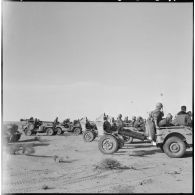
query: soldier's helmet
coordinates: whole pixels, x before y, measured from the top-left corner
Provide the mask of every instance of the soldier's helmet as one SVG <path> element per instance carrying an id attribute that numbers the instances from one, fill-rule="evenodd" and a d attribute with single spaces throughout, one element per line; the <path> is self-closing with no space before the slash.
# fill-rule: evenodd
<path id="1" fill-rule="evenodd" d="M 132 116 L 132 120 L 136 120 L 136 116 Z"/>
<path id="2" fill-rule="evenodd" d="M 160 108 L 159 109 L 163 108 L 163 104 L 159 102 L 156 104 L 156 108 Z"/>

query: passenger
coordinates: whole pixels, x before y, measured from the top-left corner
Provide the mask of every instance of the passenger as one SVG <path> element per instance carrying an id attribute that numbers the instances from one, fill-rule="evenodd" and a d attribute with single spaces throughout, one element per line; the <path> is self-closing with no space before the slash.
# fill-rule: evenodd
<path id="1" fill-rule="evenodd" d="M 187 113 L 189 116 L 192 121 L 192 113 L 193 112 L 189 111 Z"/>
<path id="2" fill-rule="evenodd" d="M 132 116 L 131 126 L 135 127 L 134 126 L 134 124 L 136 120 L 136 116 Z"/>
<path id="3" fill-rule="evenodd" d="M 134 127 L 137 128 L 138 131 L 144 131 L 145 129 L 145 124 L 143 118 L 140 116 L 138 116 L 134 124 Z"/>
<path id="4" fill-rule="evenodd" d="M 187 114 L 186 110 L 186 106 L 183 106 L 182 105 L 181 110 L 176 116 L 173 122 L 174 125 L 179 126 L 190 126 L 192 125 L 192 121 L 190 116 L 191 115 Z"/>
<path id="5" fill-rule="evenodd" d="M 103 128 L 105 132 L 110 133 L 112 132 L 111 128 L 111 124 L 109 123 L 108 118 L 107 116 L 104 116 L 104 119 Z"/>
<path id="6" fill-rule="evenodd" d="M 141 122 L 142 124 L 141 118 L 139 115 L 134 123 L 134 127 L 138 128 L 139 126 L 140 128 Z"/>
<path id="7" fill-rule="evenodd" d="M 32 117 L 30 117 L 29 122 L 34 122 L 34 118 Z"/>
<path id="8" fill-rule="evenodd" d="M 122 114 L 119 114 L 116 122 L 117 127 L 117 131 L 118 130 L 122 129 L 124 125 L 122 119 Z"/>
<path id="9" fill-rule="evenodd" d="M 187 123 L 188 126 L 192 126 L 192 113 L 193 112 L 189 111 L 186 113 L 189 115 Z"/>
<path id="10" fill-rule="evenodd" d="M 172 120 L 173 116 L 169 113 L 170 114 L 167 114 L 166 118 L 162 119 L 159 123 L 159 127 L 165 127 L 174 126 L 174 123 L 173 125 Z"/>
<path id="11" fill-rule="evenodd" d="M 127 115 L 124 120 L 125 123 L 128 123 L 129 122 L 128 117 Z"/>
<path id="12" fill-rule="evenodd" d="M 38 119 L 36 117 L 34 123 L 34 128 L 37 128 L 38 126 Z"/>
<path id="13" fill-rule="evenodd" d="M 58 124 L 59 123 L 58 118 L 57 116 L 54 121 L 54 124 Z"/>
<path id="14" fill-rule="evenodd" d="M 187 114 L 186 111 L 187 110 L 186 106 L 181 106 L 181 111 L 176 114 L 178 115 Z"/>

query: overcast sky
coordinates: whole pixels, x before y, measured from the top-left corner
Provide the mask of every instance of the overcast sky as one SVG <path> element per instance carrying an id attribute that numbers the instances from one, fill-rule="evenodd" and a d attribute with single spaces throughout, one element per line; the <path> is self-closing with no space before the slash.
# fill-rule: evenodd
<path id="1" fill-rule="evenodd" d="M 22 118 L 37 117 L 42 120 L 53 120 L 57 115 L 60 121 L 66 118 L 76 119 L 86 115 L 92 121 L 104 112 L 115 117 L 120 113 L 124 116 L 140 115 L 146 117 L 148 111 L 152 111 L 158 101 L 163 102 L 165 114 L 170 112 L 174 115 L 179 111 L 181 105 L 187 105 L 188 110 L 192 110 L 192 53 L 193 3 L 76 3 L 60 2 L 56 3 L 48 2 L 3 2 L 3 97 L 4 103 L 3 120 L 18 120 Z"/>

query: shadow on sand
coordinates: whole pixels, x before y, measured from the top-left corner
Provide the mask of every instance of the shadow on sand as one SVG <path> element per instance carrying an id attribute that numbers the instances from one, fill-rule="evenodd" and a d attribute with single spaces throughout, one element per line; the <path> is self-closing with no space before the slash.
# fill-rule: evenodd
<path id="1" fill-rule="evenodd" d="M 156 148 L 157 149 L 149 150 L 143 150 L 133 151 L 133 152 L 129 154 L 129 156 L 144 157 L 149 156 L 147 155 L 152 155 L 158 153 L 163 153 L 160 149 Z M 113 154 L 116 155 L 124 155 L 130 153 L 127 151 L 119 151 L 121 150 L 117 151 L 117 152 Z"/>
<path id="2" fill-rule="evenodd" d="M 193 151 L 186 151 L 186 152 L 183 157 L 184 158 L 192 157 L 193 155 Z"/>

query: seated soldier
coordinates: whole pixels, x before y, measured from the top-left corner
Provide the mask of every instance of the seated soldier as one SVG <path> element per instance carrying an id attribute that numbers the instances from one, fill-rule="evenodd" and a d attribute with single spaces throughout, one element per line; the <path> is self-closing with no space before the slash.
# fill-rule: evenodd
<path id="1" fill-rule="evenodd" d="M 167 114 L 166 118 L 162 119 L 159 123 L 159 127 L 165 127 L 174 126 L 174 123 L 173 125 L 172 120 L 173 116 L 169 113 L 170 114 Z"/>
<path id="2" fill-rule="evenodd" d="M 36 117 L 34 123 L 34 128 L 38 128 L 38 119 Z"/>
<path id="3" fill-rule="evenodd" d="M 181 111 L 176 114 L 178 115 L 187 114 L 186 111 L 187 110 L 186 106 L 181 106 Z"/>
<path id="4" fill-rule="evenodd" d="M 188 120 L 187 122 L 188 126 L 192 126 L 192 113 L 193 112 L 189 111 L 186 113 L 189 115 Z"/>
<path id="5" fill-rule="evenodd" d="M 140 130 L 138 131 L 143 130 L 144 122 L 143 118 L 140 116 L 138 116 L 134 124 L 134 127 L 138 129 L 136 130 Z"/>
<path id="6" fill-rule="evenodd" d="M 127 123 L 129 122 L 128 117 L 127 115 L 124 119 L 124 122 Z"/>
<path id="7" fill-rule="evenodd" d="M 186 106 L 181 106 L 181 110 L 176 116 L 173 122 L 174 125 L 179 126 L 190 126 L 192 125 L 192 121 L 190 116 L 186 111 Z"/>
<path id="8" fill-rule="evenodd" d="M 134 124 L 136 120 L 136 116 L 132 116 L 131 126 L 134 127 Z"/>
<path id="9" fill-rule="evenodd" d="M 32 117 L 29 118 L 31 119 L 27 120 L 32 123 L 34 122 L 34 118 Z"/>
<path id="10" fill-rule="evenodd" d="M 103 128 L 106 133 L 112 133 L 111 125 L 108 120 L 108 117 L 106 116 L 104 116 L 104 119 Z"/>

